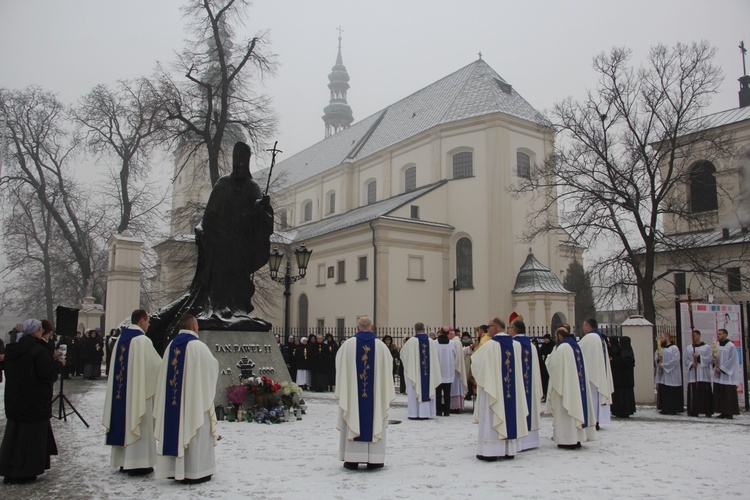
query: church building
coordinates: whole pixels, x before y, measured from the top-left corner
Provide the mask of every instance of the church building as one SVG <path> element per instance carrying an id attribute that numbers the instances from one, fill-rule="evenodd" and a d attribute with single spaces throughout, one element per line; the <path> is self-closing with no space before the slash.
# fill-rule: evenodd
<path id="1" fill-rule="evenodd" d="M 304 244 L 313 251 L 305 277 L 291 285 L 290 326 L 303 329 L 352 327 L 359 316 L 370 315 L 377 327 L 409 327 L 419 320 L 430 326 L 452 325 L 454 307 L 457 326 L 466 328 L 482 324 L 495 315 L 506 319 L 515 310 L 532 326 L 547 326 L 574 319 L 574 294 L 563 288 L 560 278 L 572 259 L 582 260 L 583 248 L 563 233 L 541 236 L 528 243 L 522 239 L 531 207 L 548 202 L 544 197 L 513 197 L 508 188 L 518 179 L 530 175 L 532 165 L 553 153 L 553 132 L 541 114 L 481 58 L 356 123 L 346 97 L 350 79 L 342 60 L 340 38 L 339 51 L 330 76 L 331 103 L 324 108 L 325 139 L 275 165 L 273 176 L 283 179 L 283 186 L 272 195 L 277 226 L 273 244 L 294 261 L 293 250 Z M 284 303 L 266 317 L 276 326 L 284 325 Z M 270 283 L 280 298 L 284 287 Z M 547 216 L 554 220 L 558 214 L 554 206 Z"/>

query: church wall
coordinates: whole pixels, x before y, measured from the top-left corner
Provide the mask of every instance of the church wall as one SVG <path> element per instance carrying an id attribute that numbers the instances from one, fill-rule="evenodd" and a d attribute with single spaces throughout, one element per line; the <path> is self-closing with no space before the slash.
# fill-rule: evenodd
<path id="1" fill-rule="evenodd" d="M 725 271 L 718 271 L 714 277 L 713 282 L 702 276 L 692 273 L 685 273 L 685 282 L 686 288 L 690 288 L 692 299 L 702 299 L 701 302 L 707 302 L 710 294 L 714 296 L 713 304 L 735 304 L 741 301 L 750 301 L 750 290 L 746 290 L 746 281 L 742 283 L 743 291 L 737 292 L 727 292 L 727 275 Z M 658 281 L 655 287 L 655 298 L 657 313 L 656 324 L 675 324 L 674 299 L 675 301 L 674 272 Z M 732 259 L 742 260 L 745 265 L 732 264 L 732 267 L 739 267 L 744 280 L 750 275 L 750 262 L 748 258 L 750 251 L 750 244 L 736 244 L 704 249 L 706 261 L 724 261 Z M 657 257 L 655 272 L 662 273 L 670 265 L 674 265 L 668 254 L 662 254 Z M 687 295 L 681 295 L 680 299 L 687 299 Z"/>
<path id="2" fill-rule="evenodd" d="M 734 156 L 727 158 L 716 158 L 703 147 L 695 146 L 685 167 L 687 169 L 700 160 L 707 159 L 713 163 L 717 171 L 715 175 L 717 184 L 718 210 L 709 212 L 687 220 L 674 215 L 664 216 L 664 229 L 669 234 L 687 232 L 718 227 L 729 227 L 750 226 L 750 206 L 748 205 L 747 194 L 750 182 L 750 158 L 743 155 L 750 147 L 750 122 L 745 122 L 725 127 L 726 134 L 734 134 L 733 139 L 737 149 Z M 689 182 L 686 177 L 685 182 L 680 184 L 675 191 L 675 196 L 683 203 L 687 202 L 689 195 Z M 745 192 L 745 200 L 741 201 L 741 196 Z"/>

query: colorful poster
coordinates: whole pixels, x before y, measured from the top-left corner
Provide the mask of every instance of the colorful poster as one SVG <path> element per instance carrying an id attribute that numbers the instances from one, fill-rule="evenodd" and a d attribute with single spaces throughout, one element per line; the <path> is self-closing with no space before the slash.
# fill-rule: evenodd
<path id="1" fill-rule="evenodd" d="M 716 340 L 716 332 L 720 329 L 727 329 L 729 340 L 735 345 L 739 361 L 740 375 L 740 382 L 737 387 L 738 395 L 744 395 L 745 387 L 742 350 L 741 345 L 741 305 L 708 304 L 693 303 L 693 322 L 694 328 L 700 331 L 702 341 L 711 346 Z M 682 329 L 681 338 L 683 353 L 685 347 L 692 344 L 690 315 L 687 303 L 681 303 L 681 310 Z M 683 379 L 683 385 L 687 382 Z"/>

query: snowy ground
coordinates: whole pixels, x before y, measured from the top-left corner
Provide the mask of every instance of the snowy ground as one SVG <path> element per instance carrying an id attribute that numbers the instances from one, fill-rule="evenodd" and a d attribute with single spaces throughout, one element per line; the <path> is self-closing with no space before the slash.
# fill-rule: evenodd
<path id="1" fill-rule="evenodd" d="M 91 426 L 88 430 L 74 414 L 66 421 L 51 420 L 61 454 L 53 458 L 52 469 L 30 485 L 0 485 L 0 498 L 161 498 L 165 499 L 250 498 L 271 499 L 304 498 L 370 499 L 381 498 L 488 498 L 499 494 L 524 498 L 706 498 L 718 495 L 747 498 L 749 487 L 750 416 L 744 413 L 732 421 L 660 416 L 653 408 L 639 408 L 636 416 L 626 420 L 615 420 L 580 451 L 558 450 L 551 438 L 551 417 L 542 418 L 541 448 L 517 455 L 514 461 L 487 463 L 475 459 L 475 429 L 469 413 L 425 421 L 411 421 L 406 418 L 405 396 L 398 395 L 389 417 L 402 422 L 388 427 L 386 467 L 375 471 L 347 471 L 338 460 L 338 432 L 334 429 L 337 406 L 332 394 L 307 394 L 308 412 L 299 422 L 271 425 L 219 422 L 221 439 L 216 449 L 218 471 L 209 483 L 187 486 L 151 477 L 132 478 L 112 470 L 100 420 L 106 383 L 75 379 L 65 384 L 66 394 Z M 0 417 L 0 432 L 4 431 L 4 417 Z"/>

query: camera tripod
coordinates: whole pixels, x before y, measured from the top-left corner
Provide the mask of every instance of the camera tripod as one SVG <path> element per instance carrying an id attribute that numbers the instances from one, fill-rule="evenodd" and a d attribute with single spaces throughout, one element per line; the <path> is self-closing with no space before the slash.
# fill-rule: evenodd
<path id="1" fill-rule="evenodd" d="M 59 392 L 52 401 L 53 406 L 55 401 L 59 401 L 59 408 L 57 418 L 59 420 L 65 420 L 67 423 L 67 416 L 75 413 L 88 429 L 89 425 L 65 395 L 63 391 L 65 375 L 63 372 L 60 378 L 60 383 Z M 71 411 L 67 411 L 65 407 L 66 403 Z"/>

